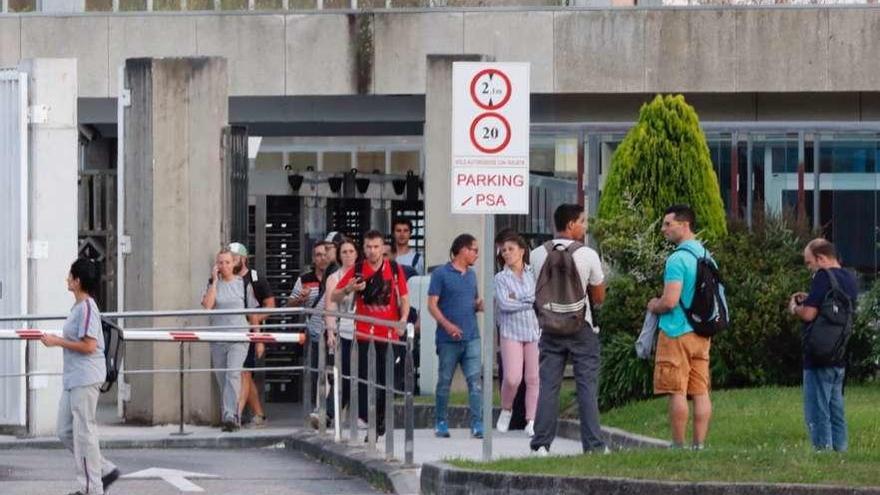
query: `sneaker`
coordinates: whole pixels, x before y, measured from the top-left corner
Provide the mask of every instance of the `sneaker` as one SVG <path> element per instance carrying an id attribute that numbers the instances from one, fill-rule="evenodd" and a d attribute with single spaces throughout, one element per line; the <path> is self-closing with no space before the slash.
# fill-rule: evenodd
<path id="1" fill-rule="evenodd" d="M 357 426 L 359 430 L 364 430 L 368 429 L 368 423 L 360 418 L 358 418 L 357 421 Z"/>
<path id="2" fill-rule="evenodd" d="M 448 425 L 446 421 L 437 421 L 435 428 L 435 436 L 439 438 L 449 438 L 450 436 Z"/>
<path id="3" fill-rule="evenodd" d="M 472 438 L 478 439 L 482 439 L 484 437 L 484 433 L 481 425 L 479 426 L 473 427 L 471 430 L 471 434 Z"/>
<path id="4" fill-rule="evenodd" d="M 548 447 L 544 446 L 542 446 L 535 450 L 532 450 L 532 454 L 537 456 L 540 457 L 547 457 L 550 455 Z"/>
<path id="5" fill-rule="evenodd" d="M 512 415 L 512 411 L 502 409 L 499 415 L 496 425 L 496 430 L 502 433 L 507 433 L 509 429 L 509 425 Z"/>
<path id="6" fill-rule="evenodd" d="M 233 432 L 238 431 L 240 427 L 237 421 L 233 417 L 223 421 L 221 428 L 222 432 Z"/>
<path id="7" fill-rule="evenodd" d="M 121 473 L 118 468 L 114 468 L 112 471 L 102 477 L 102 482 L 103 490 L 106 492 L 109 487 L 119 478 Z"/>
<path id="8" fill-rule="evenodd" d="M 692 450 L 695 451 L 701 451 L 705 450 L 705 445 L 701 443 L 699 444 L 693 444 L 692 446 Z"/>
<path id="9" fill-rule="evenodd" d="M 531 438 L 535 435 L 534 426 L 534 421 L 530 420 L 525 427 L 524 431 L 527 437 Z"/>
<path id="10" fill-rule="evenodd" d="M 247 423 L 244 427 L 250 429 L 258 429 L 266 427 L 267 421 L 265 415 L 254 415 L 251 419 L 251 421 Z"/>
<path id="11" fill-rule="evenodd" d="M 318 430 L 320 425 L 320 419 L 319 415 L 315 412 L 313 412 L 309 414 L 309 423 L 313 429 Z"/>

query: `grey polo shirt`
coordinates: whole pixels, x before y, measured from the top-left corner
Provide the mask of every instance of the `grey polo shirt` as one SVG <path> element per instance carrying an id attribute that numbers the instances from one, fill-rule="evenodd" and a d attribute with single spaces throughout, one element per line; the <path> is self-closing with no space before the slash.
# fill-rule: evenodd
<path id="1" fill-rule="evenodd" d="M 96 348 L 91 354 L 84 354 L 68 349 L 63 349 L 63 387 L 66 391 L 76 387 L 103 383 L 106 378 L 106 370 L 104 352 L 104 344 L 100 313 L 94 300 L 89 298 L 74 305 L 70 314 L 63 324 L 63 339 L 77 343 L 87 336 L 93 338 L 98 342 Z"/>

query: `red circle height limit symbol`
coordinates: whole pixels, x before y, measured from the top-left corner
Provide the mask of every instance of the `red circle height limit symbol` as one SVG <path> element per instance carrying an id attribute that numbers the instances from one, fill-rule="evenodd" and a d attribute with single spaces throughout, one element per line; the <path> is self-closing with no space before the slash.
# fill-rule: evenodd
<path id="1" fill-rule="evenodd" d="M 484 153 L 491 154 L 495 154 L 504 150 L 508 145 L 511 139 L 511 128 L 509 123 L 505 117 L 498 113 L 494 112 L 485 112 L 474 119 L 471 125 L 469 134 L 471 142 L 475 148 Z M 487 126 L 481 129 L 484 133 L 480 134 L 479 123 L 493 119 L 500 123 L 504 127 L 503 135 L 499 135 L 499 131 L 497 126 Z M 489 143 L 496 141 L 500 138 L 502 143 L 493 145 Z M 482 139 L 488 141 L 485 145 L 480 143 Z"/>
<path id="2" fill-rule="evenodd" d="M 506 74 L 497 69 L 491 68 L 480 70 L 472 79 L 470 85 L 470 95 L 475 104 L 481 108 L 487 110 L 496 110 L 504 106 L 510 99 L 512 92 L 512 88 L 510 80 Z"/>

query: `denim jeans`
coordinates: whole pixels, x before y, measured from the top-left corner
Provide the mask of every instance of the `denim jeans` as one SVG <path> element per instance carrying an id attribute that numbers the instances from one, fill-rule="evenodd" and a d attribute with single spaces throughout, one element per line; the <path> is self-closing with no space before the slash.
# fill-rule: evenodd
<path id="1" fill-rule="evenodd" d="M 438 381 L 436 391 L 435 420 L 438 422 L 447 420 L 447 409 L 451 384 L 456 366 L 460 364 L 468 385 L 470 418 L 470 423 L 472 430 L 482 428 L 482 397 L 481 374 L 481 340 L 477 338 L 469 341 L 453 342 L 437 342 L 438 366 Z"/>
<path id="2" fill-rule="evenodd" d="M 844 367 L 824 367 L 818 368 L 804 369 L 804 412 L 807 429 L 814 448 L 818 450 L 834 449 L 841 452 L 847 450 L 847 427 L 844 409 L 843 386 L 845 371 Z"/>

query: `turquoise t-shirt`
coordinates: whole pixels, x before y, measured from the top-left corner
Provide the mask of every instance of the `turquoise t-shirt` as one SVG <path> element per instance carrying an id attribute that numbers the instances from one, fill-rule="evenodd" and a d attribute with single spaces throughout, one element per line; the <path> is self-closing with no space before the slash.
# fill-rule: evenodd
<path id="1" fill-rule="evenodd" d="M 700 242 L 696 240 L 689 240 L 680 244 L 672 254 L 667 258 L 664 275 L 664 283 L 675 282 L 682 282 L 681 303 L 688 308 L 693 300 L 696 282 L 697 258 L 709 254 Z M 693 331 L 692 327 L 688 322 L 683 309 L 678 304 L 670 311 L 659 316 L 659 326 L 669 338 L 675 338 Z M 679 250 L 687 249 L 691 254 Z"/>

